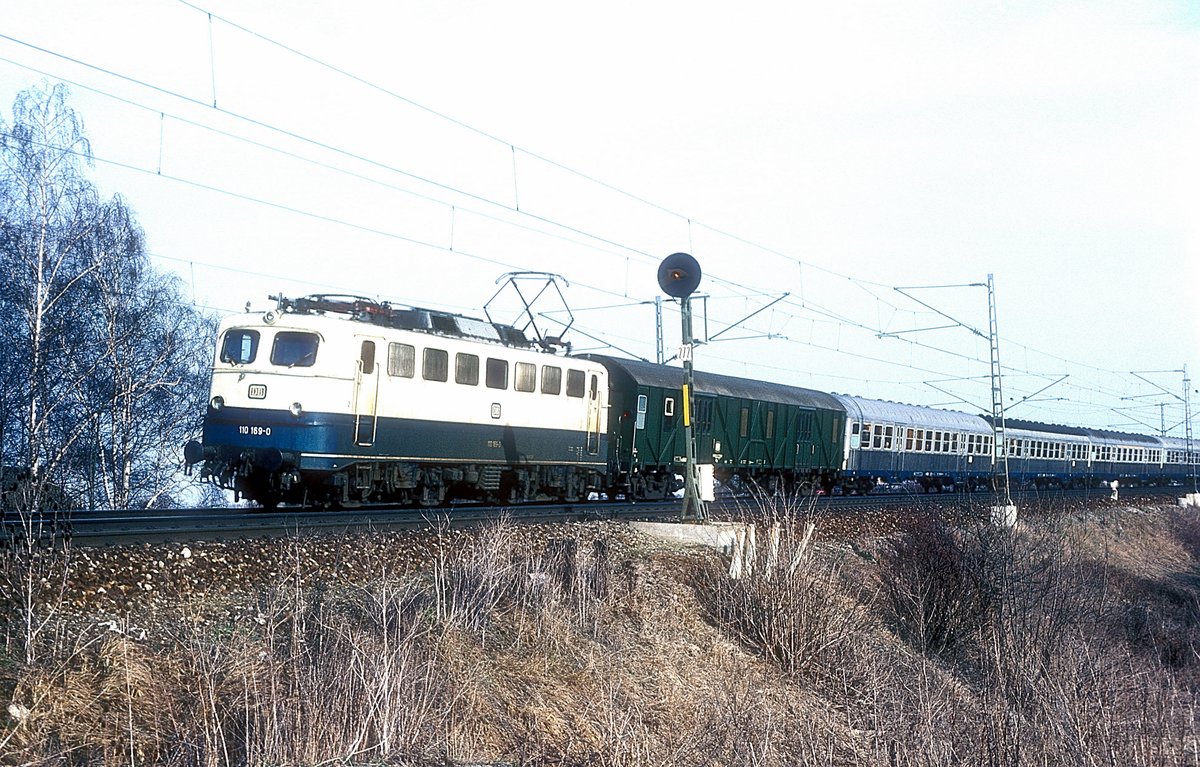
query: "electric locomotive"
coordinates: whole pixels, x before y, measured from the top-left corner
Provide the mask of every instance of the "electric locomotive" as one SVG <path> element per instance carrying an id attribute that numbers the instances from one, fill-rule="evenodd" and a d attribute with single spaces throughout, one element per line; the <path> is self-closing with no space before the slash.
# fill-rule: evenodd
<path id="1" fill-rule="evenodd" d="M 277 296 L 277 309 L 261 314 L 249 313 L 224 319 L 220 327 L 202 439 L 185 447 L 187 463 L 201 463 L 202 477 L 270 508 L 282 502 L 310 505 L 341 505 L 377 501 L 437 505 L 456 499 L 484 499 L 499 503 L 548 498 L 576 499 L 606 490 L 607 370 L 598 363 L 558 356 L 536 347 L 515 327 L 422 309 L 396 307 L 361 297 L 319 295 L 293 300 Z"/>

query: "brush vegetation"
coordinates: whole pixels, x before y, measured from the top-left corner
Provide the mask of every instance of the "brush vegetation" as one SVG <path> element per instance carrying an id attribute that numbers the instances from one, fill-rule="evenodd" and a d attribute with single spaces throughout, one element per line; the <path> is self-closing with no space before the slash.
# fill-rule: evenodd
<path id="1" fill-rule="evenodd" d="M 1200 695 L 1200 522 L 1193 510 L 1132 510 L 1021 523 L 1015 530 L 917 520 L 886 536 L 822 541 L 821 523 L 800 512 L 774 522 L 758 513 L 757 550 L 733 579 L 728 555 L 657 547 L 616 526 L 534 529 L 502 523 L 469 535 L 423 537 L 416 565 L 397 568 L 394 547 L 348 546 L 371 554 L 370 564 L 320 571 L 308 565 L 308 540 L 238 545 L 270 552 L 273 566 L 216 592 L 171 590 L 162 577 L 152 602 L 141 589 L 120 603 L 72 601 L 70 576 L 61 600 L 40 607 L 47 622 L 34 653 L 22 648 L 20 574 L 7 572 L 7 652 L 0 663 L 0 763 L 38 765 L 830 765 L 1197 765 L 1197 701 Z M 81 552 L 64 554 L 63 568 L 79 567 Z"/>

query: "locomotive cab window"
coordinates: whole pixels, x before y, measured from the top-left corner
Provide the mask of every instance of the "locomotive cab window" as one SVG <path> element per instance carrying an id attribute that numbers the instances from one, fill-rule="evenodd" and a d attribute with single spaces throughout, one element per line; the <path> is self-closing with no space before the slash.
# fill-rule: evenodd
<path id="1" fill-rule="evenodd" d="M 260 336 L 258 331 L 245 329 L 232 329 L 226 332 L 221 348 L 220 360 L 224 362 L 243 365 L 253 362 L 256 357 Z"/>
<path id="2" fill-rule="evenodd" d="M 276 334 L 272 347 L 270 359 L 272 364 L 287 367 L 310 367 L 315 363 L 319 339 L 315 333 L 287 331 L 282 331 Z"/>

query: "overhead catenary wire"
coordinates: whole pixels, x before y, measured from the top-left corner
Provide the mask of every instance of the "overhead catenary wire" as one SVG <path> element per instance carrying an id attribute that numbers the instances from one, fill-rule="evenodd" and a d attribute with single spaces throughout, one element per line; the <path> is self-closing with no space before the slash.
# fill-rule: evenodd
<path id="1" fill-rule="evenodd" d="M 879 289 L 890 289 L 891 286 L 873 281 L 849 276 L 808 263 L 780 251 L 761 245 L 750 240 L 698 222 L 694 222 L 691 218 L 683 217 L 668 208 L 645 200 L 618 187 L 550 160 L 536 153 L 528 151 L 494 136 L 448 116 L 431 110 L 427 110 L 441 118 L 449 120 L 504 144 L 509 147 L 514 156 L 518 151 L 541 161 L 546 162 L 605 188 L 627 196 L 631 199 L 650 206 L 656 209 L 686 219 L 689 234 L 694 223 L 698 227 L 707 229 L 721 235 L 744 243 L 765 253 L 771 253 L 796 264 L 800 267 L 808 266 L 812 269 L 825 272 L 845 279 L 879 300 L 879 296 L 874 294 L 872 288 Z M 824 308 L 819 305 L 815 305 L 802 299 L 793 304 L 796 311 L 809 312 L 821 315 L 822 313 L 832 321 L 851 328 L 857 328 L 866 331 L 878 332 L 879 328 L 872 328 L 868 325 L 833 310 Z M 738 281 L 724 279 L 718 275 L 710 275 L 713 281 L 736 291 L 743 291 L 752 295 L 764 295 L 767 291 L 759 291 Z M 930 350 L 954 354 L 957 358 L 971 362 L 982 363 L 981 359 L 931 345 L 917 344 Z M 96 67 L 92 67 L 96 70 L 106 72 L 116 77 L 125 77 L 128 81 L 139 83 L 144 87 L 154 88 L 167 94 L 171 92 L 135 78 L 131 78 Z M 613 246 L 622 249 L 627 249 L 646 259 L 654 259 L 652 255 L 640 250 L 619 243 L 608 241 Z M 205 108 L 215 108 L 215 93 L 216 87 L 214 82 L 213 88 L 214 102 L 213 107 L 181 94 L 172 94 L 177 97 L 185 99 Z M 223 190 L 211 185 L 196 184 L 200 187 L 236 196 L 240 194 L 229 190 Z M 277 131 L 276 127 L 262 121 L 256 121 L 251 118 L 246 118 L 253 124 Z M 456 194 L 464 194 L 470 197 L 470 193 L 447 185 L 442 185 L 442 188 Z M 439 185 L 436 181 L 411 174 L 407 174 L 419 182 Z M 280 129 L 284 135 L 304 141 L 310 140 L 293 132 Z M 341 152 L 342 150 L 322 142 L 315 142 L 316 146 L 332 151 Z M 329 222 L 355 226 L 352 222 L 348 222 L 334 217 L 325 217 Z M 405 174 L 408 173 L 402 169 L 383 165 L 382 167 L 390 172 Z M 370 159 L 350 152 L 347 156 L 366 162 L 375 162 Z M 397 94 L 390 94 L 422 109 L 427 108 Z M 1109 374 L 1116 374 L 1117 371 L 1110 371 L 1092 366 L 1088 366 L 1098 373 Z M 307 215 L 311 213 L 283 205 L 283 209 Z M 83 66 L 93 66 L 69 57 L 63 57 L 64 59 Z M 476 198 L 492 205 L 500 204 L 495 201 L 484 197 Z M 286 46 L 281 46 L 297 55 L 309 56 L 308 55 Z M 261 38 L 268 39 L 264 36 L 242 27 L 243 30 Z M 557 227 L 563 224 L 547 219 L 540 219 Z M 0 37 L 21 44 L 26 44 L 5 35 L 0 35 Z M 1021 348 L 1041 354 L 1045 354 L 1022 344 Z M 204 13 L 208 12 L 192 4 L 179 0 Z M 35 46 L 31 46 L 51 55 L 60 55 Z M 803 318 L 803 315 L 791 314 L 785 316 L 797 319 Z M 313 61 L 324 66 L 328 66 L 317 58 L 309 57 Z M 356 77 L 364 84 L 376 87 L 374 84 Z M 175 179 L 184 183 L 197 183 L 186 179 Z M 245 199 L 252 201 L 256 199 L 252 196 L 242 195 Z M 503 220 L 504 225 L 517 225 L 510 221 Z M 215 18 L 224 23 L 231 23 L 220 17 Z M 512 210 L 518 206 L 502 206 L 509 210 Z M 465 253 L 460 254 L 475 258 L 475 254 Z M 1069 360 L 1062 360 L 1069 364 L 1078 364 L 1082 366 L 1082 363 L 1073 363 Z M 386 232 L 378 231 L 377 234 L 388 236 Z M 581 233 L 588 237 L 593 237 L 591 233 Z M 893 309 L 900 309 L 894 305 L 888 304 Z M 524 215 L 528 215 L 528 211 L 519 211 Z M 268 201 L 258 200 L 267 204 L 273 204 Z M 833 351 L 843 351 L 836 348 L 832 348 Z M 353 76 L 348 73 L 342 72 L 347 76 Z M 547 233 L 536 230 L 542 235 Z M 272 40 L 272 44 L 281 45 Z M 364 231 L 373 231 L 370 227 Z M 498 261 L 492 261 L 496 263 L 505 263 Z M 911 345 L 912 341 L 906 339 Z M 221 114 L 233 114 L 227 112 Z"/>

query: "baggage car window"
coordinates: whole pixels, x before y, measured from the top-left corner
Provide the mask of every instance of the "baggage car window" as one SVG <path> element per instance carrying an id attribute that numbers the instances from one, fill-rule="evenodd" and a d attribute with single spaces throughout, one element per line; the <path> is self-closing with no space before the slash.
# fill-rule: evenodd
<path id="1" fill-rule="evenodd" d="M 813 431 L 814 415 L 813 411 L 801 411 L 797 416 L 797 439 L 805 441 L 811 440 Z"/>
<path id="2" fill-rule="evenodd" d="M 456 383 L 473 386 L 478 384 L 479 380 L 479 357 L 473 354 L 457 353 L 456 358 L 455 379 Z"/>
<path id="3" fill-rule="evenodd" d="M 765 439 L 771 439 L 774 437 L 774 430 L 775 412 L 772 408 L 767 411 L 767 416 L 765 430 Z"/>
<path id="4" fill-rule="evenodd" d="M 282 331 L 276 334 L 272 347 L 271 358 L 271 364 L 288 367 L 308 367 L 314 365 L 318 344 L 318 337 L 315 333 Z"/>
<path id="5" fill-rule="evenodd" d="M 740 421 L 739 436 L 743 438 L 747 437 L 749 432 L 749 407 L 742 407 L 740 410 Z"/>
<path id="6" fill-rule="evenodd" d="M 557 395 L 561 393 L 562 379 L 562 372 L 561 368 L 553 366 L 542 366 L 542 375 L 541 392 L 544 394 Z"/>
<path id="7" fill-rule="evenodd" d="M 696 397 L 696 408 L 695 423 L 698 433 L 702 435 L 708 435 L 712 433 L 713 415 L 713 399 L 708 397 Z"/>
<path id="8" fill-rule="evenodd" d="M 533 392 L 536 388 L 536 365 L 529 363 L 516 362 L 515 365 L 514 377 L 515 375 L 514 385 L 515 391 L 526 392 Z"/>
<path id="9" fill-rule="evenodd" d="M 221 348 L 220 361 L 235 364 L 249 364 L 255 360 L 260 336 L 258 331 L 243 329 L 230 329 L 226 334 Z"/>
<path id="10" fill-rule="evenodd" d="M 486 387 L 494 389 L 506 389 L 508 384 L 509 365 L 507 360 L 492 358 L 488 358 L 486 362 Z"/>
<path id="11" fill-rule="evenodd" d="M 423 366 L 422 375 L 425 380 L 444 382 L 448 380 L 448 351 L 426 347 L 423 351 Z"/>
<path id="12" fill-rule="evenodd" d="M 413 378 L 415 373 L 415 347 L 405 344 L 393 342 L 389 344 L 388 371 L 389 376 Z"/>
<path id="13" fill-rule="evenodd" d="M 582 398 L 585 392 L 585 375 L 583 371 L 579 370 L 568 369 L 566 390 L 567 396 Z"/>

